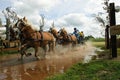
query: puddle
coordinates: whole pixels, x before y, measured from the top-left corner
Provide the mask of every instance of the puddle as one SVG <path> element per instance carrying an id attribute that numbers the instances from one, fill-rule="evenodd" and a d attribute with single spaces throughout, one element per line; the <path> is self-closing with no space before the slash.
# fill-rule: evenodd
<path id="1" fill-rule="evenodd" d="M 17 54 L 15 54 L 3 56 L 0 57 L 0 80 L 44 80 L 44 78 L 51 76 L 58 73 L 63 73 L 74 64 L 79 62 L 83 60 L 85 61 L 83 62 L 89 62 L 90 58 L 91 60 L 90 56 L 95 54 L 95 50 L 96 50 L 91 44 L 90 42 L 87 42 L 86 45 L 82 46 L 78 45 L 79 46 L 75 48 L 58 46 L 56 48 L 56 53 L 47 53 L 46 59 L 44 60 L 36 61 L 35 57 L 33 56 L 35 55 L 29 56 L 31 57 L 27 57 L 22 61 L 18 61 L 17 59 L 19 55 Z"/>

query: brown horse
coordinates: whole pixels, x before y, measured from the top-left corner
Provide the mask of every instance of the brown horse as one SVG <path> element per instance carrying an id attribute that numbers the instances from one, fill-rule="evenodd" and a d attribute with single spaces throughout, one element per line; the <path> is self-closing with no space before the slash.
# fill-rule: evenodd
<path id="1" fill-rule="evenodd" d="M 49 31 L 49 32 L 53 34 L 53 35 L 56 39 L 56 45 L 59 44 L 61 44 L 62 39 L 59 37 L 59 33 L 58 32 L 55 28 L 51 27 Z"/>
<path id="2" fill-rule="evenodd" d="M 74 47 L 77 43 L 77 38 L 73 35 L 68 34 L 66 30 L 63 28 L 64 29 L 60 29 L 58 33 L 59 33 L 59 38 L 61 38 L 63 46 L 64 45 L 66 45 L 72 43 L 72 44 Z"/>
<path id="3" fill-rule="evenodd" d="M 35 56 L 38 60 L 39 59 L 38 50 L 39 47 L 43 48 L 45 52 L 44 56 L 45 58 L 46 50 L 47 52 L 46 46 L 49 45 L 49 51 L 54 51 L 55 42 L 55 38 L 54 37 L 51 33 L 47 32 L 43 32 L 35 31 L 36 30 L 32 29 L 32 26 L 24 22 L 24 17 L 23 19 L 19 19 L 15 25 L 14 28 L 16 25 L 20 31 L 21 41 L 22 45 L 21 50 L 21 59 L 22 59 L 24 54 L 27 55 L 25 52 L 25 50 L 26 50 L 31 47 L 33 47 L 35 50 Z"/>

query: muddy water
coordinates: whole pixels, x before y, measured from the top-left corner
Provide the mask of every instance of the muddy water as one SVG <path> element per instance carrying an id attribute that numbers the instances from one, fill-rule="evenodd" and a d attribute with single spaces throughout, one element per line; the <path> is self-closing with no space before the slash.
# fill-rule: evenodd
<path id="1" fill-rule="evenodd" d="M 93 55 L 95 50 L 95 48 L 89 43 L 91 42 L 87 42 L 86 45 L 82 46 L 79 45 L 75 48 L 71 48 L 67 46 L 68 47 L 57 46 L 56 49 L 56 53 L 47 53 L 46 59 L 44 60 L 37 61 L 34 56 L 35 55 L 33 55 L 29 57 L 25 57 L 23 61 L 18 61 L 18 57 L 21 55 L 18 54 L 3 56 L 0 57 L 0 80 L 44 80 L 45 77 L 50 77 L 52 75 L 59 73 L 64 73 L 64 71 L 65 71 L 74 64 L 83 60 L 87 61 L 88 60 L 90 59 L 88 58 L 87 60 L 87 57 L 85 56 L 92 55 Z"/>

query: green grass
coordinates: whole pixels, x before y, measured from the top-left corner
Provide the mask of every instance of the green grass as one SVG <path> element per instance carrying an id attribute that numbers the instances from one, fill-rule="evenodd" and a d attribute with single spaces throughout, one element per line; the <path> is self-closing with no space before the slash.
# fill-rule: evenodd
<path id="1" fill-rule="evenodd" d="M 83 64 L 82 62 L 81 64 L 81 62 L 74 65 L 64 73 L 62 74 L 57 74 L 51 77 L 46 78 L 46 80 L 120 80 L 120 61 L 114 60 L 104 59 L 100 59 L 102 60 L 94 60 L 88 63 Z M 105 48 L 105 43 L 102 39 L 98 41 L 96 40 L 92 42 L 93 46 L 101 48 L 104 51 L 97 51 L 95 52 L 99 55 L 100 54 L 109 54 L 110 52 L 110 50 Z M 120 48 L 117 49 L 118 55 L 120 54 Z"/>
<path id="2" fill-rule="evenodd" d="M 93 46 L 101 48 L 105 48 L 105 42 L 103 41 L 101 42 L 92 42 L 92 44 Z"/>
<path id="3" fill-rule="evenodd" d="M 69 69 L 63 74 L 58 74 L 58 75 L 47 78 L 46 80 L 119 80 L 120 78 L 120 69 L 119 71 L 120 67 L 120 62 L 115 61 L 103 60 L 105 61 L 101 60 L 97 60 L 99 61 L 93 61 L 89 63 L 84 63 L 86 64 L 79 63 L 75 65 Z"/>
<path id="4" fill-rule="evenodd" d="M 105 42 L 105 38 L 93 38 L 89 39 L 90 41 L 95 42 Z"/>
<path id="5" fill-rule="evenodd" d="M 0 56 L 5 55 L 13 54 L 17 54 L 19 52 L 17 51 L 2 51 L 4 52 L 0 52 Z"/>
<path id="6" fill-rule="evenodd" d="M 120 48 L 117 48 L 117 55 L 120 56 Z"/>
<path id="7" fill-rule="evenodd" d="M 105 42 L 103 41 L 99 42 L 101 41 L 96 42 L 98 41 L 93 42 L 95 41 L 92 41 L 92 45 L 99 48 L 103 50 L 104 51 L 96 51 L 97 54 L 104 53 L 102 54 L 106 53 L 110 53 L 110 49 L 106 49 L 105 46 Z M 117 53 L 119 57 L 120 55 L 120 48 L 117 48 Z"/>

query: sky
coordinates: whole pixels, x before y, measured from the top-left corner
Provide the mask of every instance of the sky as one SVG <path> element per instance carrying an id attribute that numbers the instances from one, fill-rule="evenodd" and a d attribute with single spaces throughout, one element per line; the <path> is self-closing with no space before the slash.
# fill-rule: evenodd
<path id="1" fill-rule="evenodd" d="M 100 26 L 100 23 L 95 19 L 95 15 L 98 15 L 98 13 L 102 13 L 102 15 L 99 15 L 104 19 L 106 19 L 106 16 L 107 14 L 105 10 L 103 10 L 104 4 L 103 5 L 104 0 L 0 0 L 0 18 L 1 18 L 3 23 L 5 23 L 5 15 L 1 12 L 7 8 L 5 7 L 10 7 L 18 14 L 20 18 L 23 18 L 25 16 L 29 21 L 30 22 L 38 29 L 39 28 L 38 26 L 40 25 L 41 15 L 44 15 L 45 22 L 44 23 L 44 30 L 48 30 L 51 26 L 54 21 L 55 28 L 58 30 L 62 28 L 65 28 L 69 33 L 73 33 L 73 30 L 75 26 L 79 31 L 83 31 L 85 36 L 87 36 L 91 35 L 95 37 L 104 37 L 104 28 Z M 120 6 L 119 0 L 110 0 L 109 3 L 114 2 L 116 6 Z M 120 13 L 116 13 L 116 23 L 119 24 L 120 18 Z"/>

